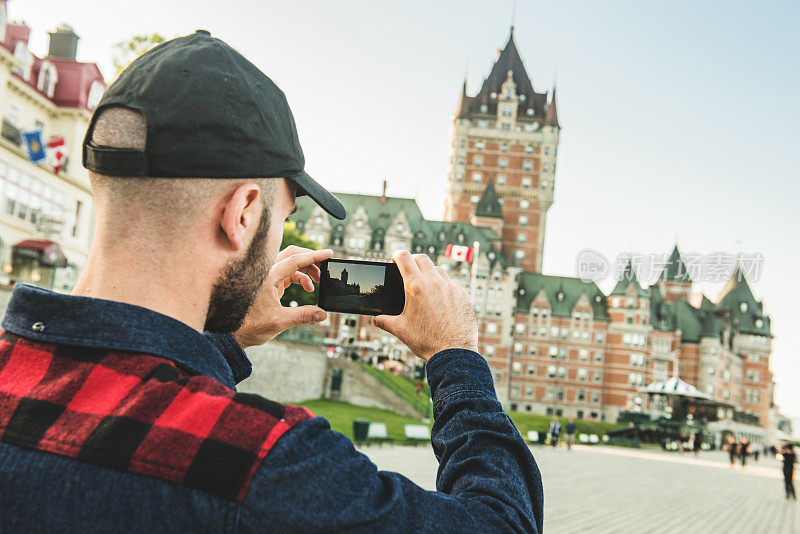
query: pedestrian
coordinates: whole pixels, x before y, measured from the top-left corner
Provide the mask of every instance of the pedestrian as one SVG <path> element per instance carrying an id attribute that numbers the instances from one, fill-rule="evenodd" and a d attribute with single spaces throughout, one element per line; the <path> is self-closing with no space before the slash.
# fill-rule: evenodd
<path id="1" fill-rule="evenodd" d="M 296 208 L 296 195 L 308 195 L 332 218 L 343 220 L 347 215 L 341 203 L 304 171 L 304 158 L 286 96 L 266 75 L 229 45 L 202 30 L 161 44 L 137 58 L 107 90 L 92 115 L 82 148 L 94 202 L 94 232 L 86 263 L 70 295 L 16 283 L 8 303 L 0 341 L 0 532 L 254 532 L 389 531 L 542 532 L 543 494 L 540 474 L 531 452 L 496 395 L 490 367 L 478 351 L 478 326 L 468 291 L 425 255 L 398 249 L 392 256 L 405 287 L 405 309 L 400 315 L 374 317 L 371 324 L 394 335 L 425 363 L 436 419 L 431 440 L 438 465 L 438 491 L 428 491 L 399 474 L 380 470 L 347 439 L 304 407 L 285 405 L 254 394 L 236 392 L 236 384 L 251 375 L 252 365 L 243 349 L 264 344 L 289 327 L 326 320 L 326 312 L 316 306 L 283 307 L 283 291 L 294 283 L 311 292 L 333 250 L 280 249 L 285 221 Z M 270 51 L 277 56 L 297 51 L 280 45 Z"/>
<path id="2" fill-rule="evenodd" d="M 761 453 L 763 446 L 759 443 L 757 442 L 752 445 L 751 451 L 755 462 L 758 462 L 760 453 Z"/>
<path id="3" fill-rule="evenodd" d="M 693 442 L 693 448 L 694 454 L 696 457 L 701 449 L 702 442 L 701 433 L 697 431 L 694 435 Z"/>
<path id="4" fill-rule="evenodd" d="M 423 385 L 421 380 L 417 380 L 416 387 L 416 391 L 417 395 L 421 394 L 423 390 Z"/>
<path id="5" fill-rule="evenodd" d="M 730 467 L 733 468 L 735 464 L 735 460 L 737 455 L 737 449 L 738 447 L 736 442 L 734 436 L 730 435 L 727 438 L 727 443 L 724 445 L 728 453 L 730 462 Z"/>
<path id="6" fill-rule="evenodd" d="M 788 444 L 783 447 L 782 453 L 783 459 L 783 465 L 782 467 L 784 479 L 786 496 L 787 500 L 791 498 L 792 499 L 797 500 L 793 479 L 794 475 L 794 467 L 797 460 L 795 452 L 792 444 Z"/>
<path id="7" fill-rule="evenodd" d="M 557 418 L 554 417 L 551 422 L 549 426 L 549 431 L 551 443 L 552 447 L 556 447 L 559 437 L 561 430 L 561 426 Z"/>
<path id="8" fill-rule="evenodd" d="M 565 427 L 565 439 L 568 449 L 571 450 L 571 447 L 574 441 L 574 437 L 577 429 L 577 425 L 571 417 Z"/>
<path id="9" fill-rule="evenodd" d="M 739 454 L 741 463 L 741 467 L 744 469 L 746 465 L 747 456 L 749 455 L 749 440 L 743 437 L 740 441 L 739 446 Z"/>

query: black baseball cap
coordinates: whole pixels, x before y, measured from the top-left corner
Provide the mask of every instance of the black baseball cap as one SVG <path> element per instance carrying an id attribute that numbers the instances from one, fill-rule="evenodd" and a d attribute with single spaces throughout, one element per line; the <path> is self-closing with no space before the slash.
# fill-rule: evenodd
<path id="1" fill-rule="evenodd" d="M 91 119 L 83 145 L 83 166 L 95 172 L 110 176 L 180 178 L 283 178 L 292 180 L 297 186 L 297 195 L 308 195 L 333 217 L 344 220 L 346 212 L 340 201 L 305 172 L 305 162 L 293 117 L 284 93 L 263 73 L 242 55 L 221 40 L 211 37 L 208 31 L 200 30 L 193 34 L 162 43 L 136 59 L 106 91 Z M 147 135 L 144 150 L 100 146 L 91 141 L 96 118 L 101 110 L 118 105 L 140 112 L 146 121 Z"/>

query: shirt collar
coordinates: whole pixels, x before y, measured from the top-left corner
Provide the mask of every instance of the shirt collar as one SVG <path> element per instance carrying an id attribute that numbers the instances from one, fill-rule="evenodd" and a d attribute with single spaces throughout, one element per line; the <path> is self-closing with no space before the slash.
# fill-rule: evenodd
<path id="1" fill-rule="evenodd" d="M 232 369 L 232 365 L 251 366 L 240 347 L 239 354 L 226 357 L 212 341 L 213 337 L 203 335 L 184 323 L 160 313 L 139 306 L 108 300 L 61 294 L 25 284 L 17 284 L 14 288 L 2 325 L 8 331 L 29 339 L 43 342 L 144 353 L 166 358 L 197 374 L 210 376 L 231 389 L 235 386 L 234 375 L 241 376 L 242 370 Z"/>

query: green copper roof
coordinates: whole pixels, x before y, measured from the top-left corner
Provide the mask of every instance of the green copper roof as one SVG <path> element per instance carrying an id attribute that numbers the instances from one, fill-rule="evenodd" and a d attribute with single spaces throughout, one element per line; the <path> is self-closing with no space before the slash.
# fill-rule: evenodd
<path id="1" fill-rule="evenodd" d="M 718 307 L 729 311 L 735 330 L 747 334 L 771 336 L 771 324 L 769 316 L 763 315 L 763 303 L 756 300 L 741 270 L 737 268 L 723 290 L 719 302 Z"/>
<path id="2" fill-rule="evenodd" d="M 679 250 L 676 244 L 661 275 L 662 280 L 682 282 L 690 282 L 692 281 L 688 273 L 688 271 L 682 259 Z"/>
<path id="3" fill-rule="evenodd" d="M 641 286 L 637 278 L 630 259 L 629 258 L 624 271 L 620 279 L 610 294 L 611 295 L 625 295 L 628 287 L 632 284 L 635 288 L 638 296 L 643 298 L 648 296 L 648 292 Z"/>
<path id="4" fill-rule="evenodd" d="M 606 299 L 599 287 L 593 282 L 584 282 L 578 278 L 554 276 L 537 273 L 522 272 L 519 279 L 517 303 L 517 311 L 521 313 L 528 313 L 532 304 L 540 290 L 544 290 L 548 297 L 553 315 L 564 316 L 570 316 L 575 305 L 582 295 L 586 294 L 593 311 L 594 319 L 609 319 L 606 308 Z"/>
<path id="5" fill-rule="evenodd" d="M 503 218 L 502 208 L 497 195 L 493 180 L 490 179 L 482 194 L 480 199 L 476 206 L 475 215 L 481 217 Z"/>

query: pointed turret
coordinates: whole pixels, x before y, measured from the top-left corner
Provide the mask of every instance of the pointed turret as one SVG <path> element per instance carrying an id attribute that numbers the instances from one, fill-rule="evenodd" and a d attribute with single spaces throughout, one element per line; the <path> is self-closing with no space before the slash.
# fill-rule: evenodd
<path id="1" fill-rule="evenodd" d="M 620 279 L 611 293 L 611 295 L 625 295 L 629 285 L 633 284 L 637 292 L 637 296 L 642 297 L 647 297 L 647 291 L 643 289 L 638 280 L 632 265 L 632 262 L 629 258 L 624 271 Z"/>
<path id="2" fill-rule="evenodd" d="M 545 119 L 545 125 L 549 126 L 553 126 L 560 127 L 558 120 L 557 108 L 556 101 L 556 89 L 555 84 L 553 90 L 551 100 L 547 108 Z"/>
<path id="3" fill-rule="evenodd" d="M 499 201 L 494 184 L 494 180 L 490 179 L 476 207 L 475 214 L 478 217 L 503 218 L 502 207 Z"/>
<path id="4" fill-rule="evenodd" d="M 692 280 L 682 259 L 677 244 L 676 244 L 661 275 L 661 279 L 667 281 L 686 282 L 690 283 Z"/>

